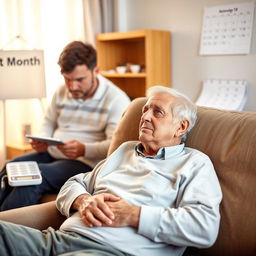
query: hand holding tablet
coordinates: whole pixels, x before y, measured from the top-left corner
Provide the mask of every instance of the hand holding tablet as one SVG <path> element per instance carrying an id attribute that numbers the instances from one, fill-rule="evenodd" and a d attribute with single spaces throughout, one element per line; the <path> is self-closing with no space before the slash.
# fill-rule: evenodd
<path id="1" fill-rule="evenodd" d="M 50 145 L 60 145 L 65 143 L 59 139 L 55 138 L 47 137 L 34 136 L 30 135 L 26 135 L 26 138 L 30 138 L 30 139 L 39 141 L 44 142 Z"/>

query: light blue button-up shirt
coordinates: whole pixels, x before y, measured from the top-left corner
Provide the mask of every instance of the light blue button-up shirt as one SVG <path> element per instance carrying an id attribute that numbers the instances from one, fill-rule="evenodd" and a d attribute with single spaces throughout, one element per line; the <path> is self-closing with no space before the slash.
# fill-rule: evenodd
<path id="1" fill-rule="evenodd" d="M 138 154 L 138 155 L 142 156 L 146 158 L 153 159 L 159 159 L 164 160 L 174 156 L 175 154 L 179 154 L 183 149 L 185 145 L 184 144 L 184 143 L 174 146 L 172 146 L 160 148 L 155 156 L 146 156 L 143 152 L 143 146 L 140 142 L 135 148 L 135 149 Z"/>

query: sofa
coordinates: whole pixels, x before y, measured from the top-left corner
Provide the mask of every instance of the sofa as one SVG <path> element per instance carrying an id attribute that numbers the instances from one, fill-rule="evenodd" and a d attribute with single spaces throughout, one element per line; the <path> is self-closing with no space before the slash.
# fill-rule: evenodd
<path id="1" fill-rule="evenodd" d="M 212 247 L 206 249 L 192 248 L 187 248 L 184 255 L 189 256 L 203 255 L 214 256 L 249 256 L 256 255 L 256 156 L 254 155 L 256 152 L 256 113 L 250 112 L 241 112 L 220 110 L 202 107 L 198 107 L 198 119 L 195 126 L 188 136 L 186 144 L 189 147 L 195 148 L 207 154 L 211 159 L 213 163 L 222 188 L 223 198 L 220 209 L 221 215 L 221 220 L 219 233 L 216 241 Z M 49 226 L 58 228 L 65 218 L 56 210 L 54 201 L 44 203 L 40 204 L 7 211 L 0 213 L 0 219 L 21 224 L 43 230 Z M 138 126 L 141 113 L 141 107 L 145 104 L 146 98 L 137 98 L 129 105 L 116 130 L 108 153 L 112 152 L 123 142 L 129 140 L 136 140 L 138 137 Z"/>

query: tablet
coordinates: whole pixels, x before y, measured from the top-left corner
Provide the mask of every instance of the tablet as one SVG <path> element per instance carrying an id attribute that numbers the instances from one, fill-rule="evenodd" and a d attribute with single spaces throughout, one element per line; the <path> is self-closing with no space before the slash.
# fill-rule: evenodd
<path id="1" fill-rule="evenodd" d="M 34 136 L 30 135 L 26 135 L 26 139 L 27 138 L 43 142 L 50 144 L 48 145 L 53 145 L 64 144 L 64 142 L 59 139 L 55 138 L 47 137 Z"/>

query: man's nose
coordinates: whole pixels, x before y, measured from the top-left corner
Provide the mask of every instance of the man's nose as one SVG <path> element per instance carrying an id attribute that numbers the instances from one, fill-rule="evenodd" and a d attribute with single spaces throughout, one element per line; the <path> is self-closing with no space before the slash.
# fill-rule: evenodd
<path id="1" fill-rule="evenodd" d="M 151 120 L 152 116 L 152 111 L 151 110 L 147 110 L 147 111 L 143 113 L 142 118 L 144 120 Z"/>
<path id="2" fill-rule="evenodd" d="M 68 83 L 68 85 L 71 90 L 75 90 L 78 89 L 77 82 L 74 80 L 70 80 Z"/>

